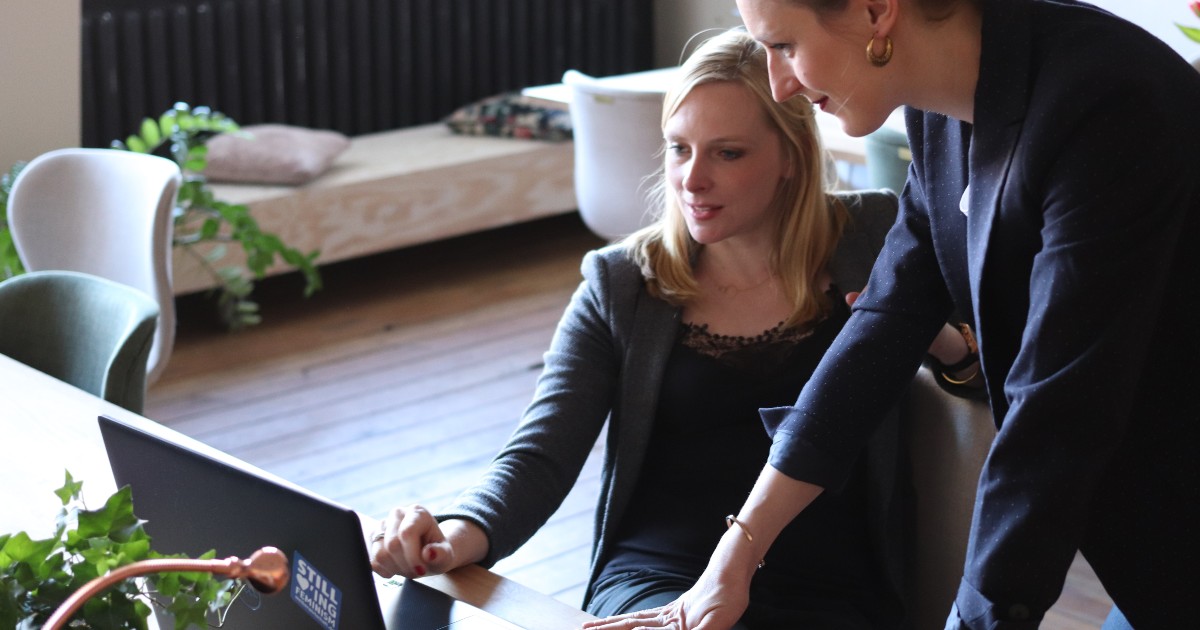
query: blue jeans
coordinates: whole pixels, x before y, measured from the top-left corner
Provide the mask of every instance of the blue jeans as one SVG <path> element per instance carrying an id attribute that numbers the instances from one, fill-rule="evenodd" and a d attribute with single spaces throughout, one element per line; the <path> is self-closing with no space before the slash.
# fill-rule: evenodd
<path id="1" fill-rule="evenodd" d="M 1132 626 L 1117 607 L 1113 606 L 1107 618 L 1101 628 L 1101 630 L 1133 630 Z"/>

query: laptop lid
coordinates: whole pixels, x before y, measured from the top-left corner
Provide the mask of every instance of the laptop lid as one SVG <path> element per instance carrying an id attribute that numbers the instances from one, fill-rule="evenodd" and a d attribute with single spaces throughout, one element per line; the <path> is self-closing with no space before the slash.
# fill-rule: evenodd
<path id="1" fill-rule="evenodd" d="M 117 487 L 131 486 L 135 514 L 144 521 L 154 549 L 166 554 L 183 553 L 193 558 L 213 548 L 218 559 L 233 556 L 245 558 L 264 546 L 276 546 L 288 556 L 292 577 L 284 592 L 266 596 L 247 588 L 229 609 L 223 628 L 233 629 L 418 630 L 517 629 L 512 625 L 415 581 L 384 580 L 372 573 L 360 518 L 354 511 L 150 420 L 134 424 L 101 415 L 98 421 Z"/>

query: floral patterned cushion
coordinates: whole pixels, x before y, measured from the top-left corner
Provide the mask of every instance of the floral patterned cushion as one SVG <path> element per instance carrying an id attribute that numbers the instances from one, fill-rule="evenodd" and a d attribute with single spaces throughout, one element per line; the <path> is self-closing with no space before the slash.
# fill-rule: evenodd
<path id="1" fill-rule="evenodd" d="M 496 95 L 462 107 L 443 119 L 454 133 L 465 135 L 484 135 L 511 138 L 559 141 L 572 139 L 572 128 L 568 110 L 539 106 L 533 100 L 513 92 Z"/>

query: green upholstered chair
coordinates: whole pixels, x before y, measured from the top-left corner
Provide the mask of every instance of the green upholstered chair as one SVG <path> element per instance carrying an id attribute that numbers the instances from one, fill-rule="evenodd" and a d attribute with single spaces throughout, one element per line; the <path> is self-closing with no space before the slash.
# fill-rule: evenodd
<path id="1" fill-rule="evenodd" d="M 70 271 L 40 271 L 16 276 L 0 283 L 0 353 L 137 413 L 142 411 L 145 396 L 147 360 L 153 342 L 159 310 L 156 301 L 141 291 L 101 277 Z"/>
<path id="2" fill-rule="evenodd" d="M 907 178 L 908 169 L 912 159 L 906 136 L 903 132 L 884 126 L 865 137 L 867 177 L 868 186 L 872 188 L 886 188 L 892 190 L 898 194 L 902 191 Z"/>

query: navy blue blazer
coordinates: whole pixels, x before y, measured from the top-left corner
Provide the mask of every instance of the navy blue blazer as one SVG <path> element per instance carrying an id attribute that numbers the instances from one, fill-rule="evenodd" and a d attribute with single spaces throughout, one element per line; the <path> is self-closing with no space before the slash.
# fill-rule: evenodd
<path id="1" fill-rule="evenodd" d="M 789 476 L 829 487 L 843 483 L 855 450 L 910 378 L 934 335 L 953 308 L 976 325 L 983 372 L 999 432 L 980 478 L 964 575 L 949 628 L 1034 628 L 1059 595 L 1075 551 L 1080 549 L 1117 605 L 1136 628 L 1185 628 L 1195 617 L 1184 603 L 1200 591 L 1197 507 L 1200 502 L 1200 397 L 1192 388 L 1200 384 L 1200 281 L 1200 246 L 1200 74 L 1161 41 L 1102 10 L 1066 0 L 983 0 L 983 45 L 973 124 L 910 109 L 907 122 L 913 159 L 897 222 L 850 321 L 793 407 L 763 410 L 764 420 L 778 426 L 770 463 Z"/>

